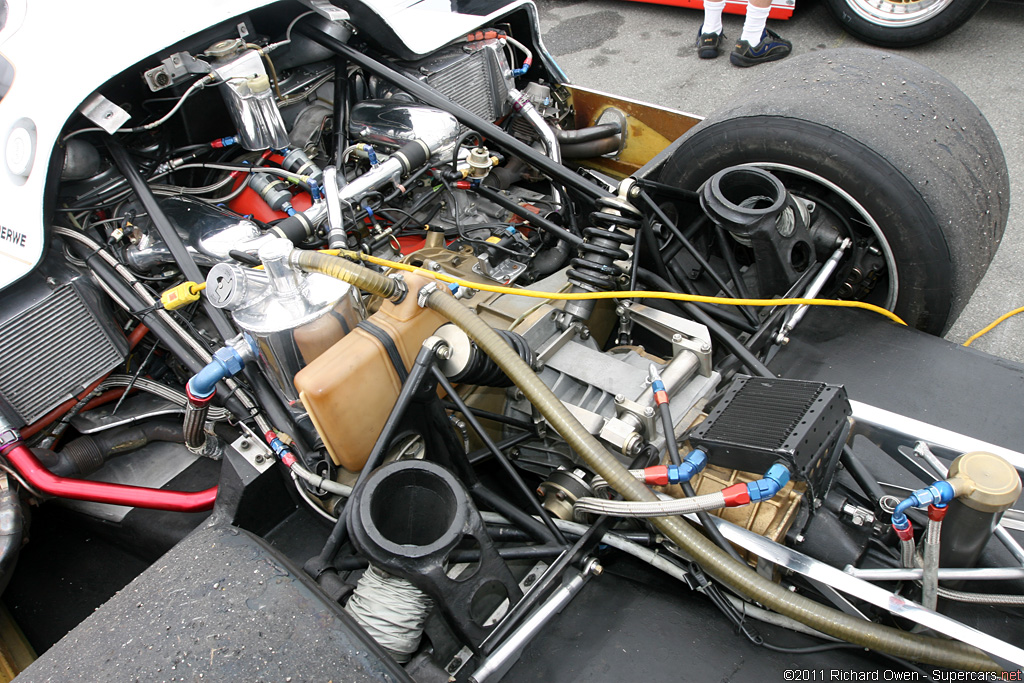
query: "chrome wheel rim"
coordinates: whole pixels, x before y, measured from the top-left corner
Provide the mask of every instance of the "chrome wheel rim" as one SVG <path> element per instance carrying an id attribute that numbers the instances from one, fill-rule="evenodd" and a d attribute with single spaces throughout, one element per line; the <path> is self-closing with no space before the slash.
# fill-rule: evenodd
<path id="1" fill-rule="evenodd" d="M 878 26 L 890 28 L 904 28 L 922 23 L 936 16 L 953 4 L 954 0 L 910 0 L 902 2 L 891 0 L 846 0 L 847 6 L 858 16 L 862 19 Z"/>

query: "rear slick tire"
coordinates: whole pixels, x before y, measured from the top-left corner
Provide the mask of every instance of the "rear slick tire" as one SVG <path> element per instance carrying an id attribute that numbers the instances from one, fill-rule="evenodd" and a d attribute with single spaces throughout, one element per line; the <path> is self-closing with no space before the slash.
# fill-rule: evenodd
<path id="1" fill-rule="evenodd" d="M 992 128 L 974 104 L 947 79 L 906 58 L 864 49 L 826 51 L 798 56 L 766 72 L 746 98 L 707 119 L 686 134 L 660 171 L 660 181 L 694 191 L 719 170 L 739 164 L 753 164 L 771 171 L 795 194 L 837 205 L 861 240 L 872 239 L 885 254 L 885 278 L 868 299 L 888 306 L 909 324 L 932 334 L 944 334 L 966 304 L 992 260 L 1006 225 L 1010 194 L 1005 159 Z"/>

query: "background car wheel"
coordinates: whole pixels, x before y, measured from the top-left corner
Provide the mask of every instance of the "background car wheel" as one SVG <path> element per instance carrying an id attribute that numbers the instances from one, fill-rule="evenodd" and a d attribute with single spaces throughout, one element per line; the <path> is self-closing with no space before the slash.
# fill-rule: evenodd
<path id="1" fill-rule="evenodd" d="M 660 181 L 695 190 L 719 170 L 739 164 L 753 164 L 771 171 L 794 194 L 815 202 L 855 243 L 854 253 L 846 258 L 828 297 L 840 292 L 844 282 L 855 286 L 845 294 L 887 306 L 914 327 L 939 335 L 951 325 L 985 273 L 1004 232 L 1009 206 L 1008 176 L 1002 151 L 991 127 L 973 103 L 947 79 L 907 59 L 871 50 L 826 51 L 800 56 L 764 73 L 759 85 L 742 100 L 691 129 L 662 169 Z M 866 272 L 853 273 L 854 264 L 874 261 L 877 280 L 863 283 Z"/>
<path id="2" fill-rule="evenodd" d="M 915 46 L 947 35 L 962 25 L 982 8 L 989 0 L 826 0 L 826 4 L 831 12 L 848 32 L 862 40 L 883 47 L 894 48 Z"/>

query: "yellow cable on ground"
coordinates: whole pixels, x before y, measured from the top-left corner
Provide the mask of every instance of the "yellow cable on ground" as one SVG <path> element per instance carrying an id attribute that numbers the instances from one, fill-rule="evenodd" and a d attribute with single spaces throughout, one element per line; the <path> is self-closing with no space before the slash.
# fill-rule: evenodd
<path id="1" fill-rule="evenodd" d="M 823 299 L 786 298 L 774 299 L 747 299 L 694 295 L 670 292 L 650 291 L 622 291 L 567 293 L 541 292 L 534 290 L 487 285 L 468 281 L 445 274 L 344 249 L 335 249 L 322 252 L 417 274 L 444 282 L 482 291 L 554 300 L 581 300 L 635 298 L 664 299 L 689 302 L 749 306 L 806 305 L 858 308 L 878 313 L 901 325 L 907 324 L 893 312 L 866 302 Z"/>
<path id="2" fill-rule="evenodd" d="M 963 343 L 963 346 L 969 346 L 975 341 L 986 334 L 1011 317 L 1024 312 L 1024 307 L 1020 307 L 1002 315 L 990 324 L 978 332 L 971 336 L 968 340 Z"/>

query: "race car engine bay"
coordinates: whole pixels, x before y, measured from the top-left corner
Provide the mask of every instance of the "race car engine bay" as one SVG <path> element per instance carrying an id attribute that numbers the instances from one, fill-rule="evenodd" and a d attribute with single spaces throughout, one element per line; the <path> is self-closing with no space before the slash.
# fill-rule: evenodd
<path id="1" fill-rule="evenodd" d="M 287 576 L 307 614 L 352 630 L 351 669 L 398 681 L 526 681 L 530 658 L 551 628 L 612 573 L 619 581 L 657 569 L 722 617 L 749 646 L 794 655 L 848 648 L 846 655 L 879 665 L 993 672 L 1020 668 L 1022 581 L 1020 453 L 869 405 L 842 382 L 775 373 L 826 313 L 939 332 L 958 304 L 957 292 L 935 305 L 931 287 L 911 279 L 900 241 L 862 203 L 822 175 L 761 159 L 725 164 L 693 185 L 683 179 L 692 163 L 683 142 L 638 152 L 655 133 L 647 109 L 569 85 L 541 44 L 528 3 L 426 54 L 390 45 L 390 33 L 362 13 L 316 3 L 269 5 L 180 42 L 106 81 L 64 126 L 51 168 L 48 249 L 39 268 L 3 292 L 0 387 L 0 572 L 14 616 L 42 651 L 78 622 L 48 638 L 31 623 L 35 536 L 68 520 L 141 561 L 140 578 L 114 601 L 136 599 L 161 565 L 196 602 L 185 557 L 214 547 L 237 566 L 252 557 L 259 582 Z M 772 645 L 757 629 L 796 634 L 796 646 Z M 227 577 L 218 592 L 247 583 Z M 16 551 L 30 535 L 18 572 Z"/>

